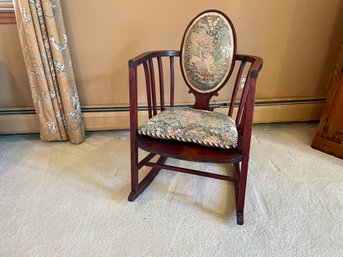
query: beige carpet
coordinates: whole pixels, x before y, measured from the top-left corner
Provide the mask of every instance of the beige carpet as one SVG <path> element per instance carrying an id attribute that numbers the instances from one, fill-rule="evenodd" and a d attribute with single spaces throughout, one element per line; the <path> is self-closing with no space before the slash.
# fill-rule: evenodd
<path id="1" fill-rule="evenodd" d="M 129 140 L 127 132 L 101 132 L 88 134 L 86 142 L 77 146 L 67 143 L 40 143 L 38 136 L 0 136 L 0 257 L 45 256 L 126 256 L 134 257 L 149 256 L 195 256 L 236 256 L 323 256 L 338 257 L 343 256 L 343 161 L 339 159 L 312 149 L 310 145 L 316 129 L 316 124 L 301 123 L 278 125 L 258 125 L 254 127 L 244 226 L 237 226 L 234 210 L 233 186 L 225 182 L 183 174 L 162 171 L 146 191 L 133 204 L 127 201 L 129 190 Z M 226 173 L 231 172 L 222 166 L 192 164 L 184 161 L 181 165 Z M 178 162 L 170 159 L 170 163 Z"/>

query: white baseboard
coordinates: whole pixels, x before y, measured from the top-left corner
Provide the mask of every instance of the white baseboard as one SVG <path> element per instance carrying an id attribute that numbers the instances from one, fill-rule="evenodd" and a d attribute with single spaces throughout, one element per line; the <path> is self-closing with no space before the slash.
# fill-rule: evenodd
<path id="1" fill-rule="evenodd" d="M 296 122 L 301 121 L 310 121 L 319 120 L 324 106 L 324 100 L 309 101 L 308 99 L 305 101 L 298 100 L 276 101 L 257 102 L 254 113 L 254 123 Z M 129 129 L 129 110 L 113 111 L 105 111 L 101 109 L 97 112 L 95 107 L 90 113 L 86 110 L 82 113 L 86 131 L 115 130 L 120 130 Z M 1 113 L 0 109 L 0 134 L 39 133 L 38 120 L 35 113 L 25 113 L 23 108 L 23 113 L 17 109 L 12 113 L 7 109 Z M 146 111 L 139 111 L 139 122 L 142 122 L 147 119 Z M 215 108 L 215 110 L 223 113 L 227 113 L 227 108 Z"/>

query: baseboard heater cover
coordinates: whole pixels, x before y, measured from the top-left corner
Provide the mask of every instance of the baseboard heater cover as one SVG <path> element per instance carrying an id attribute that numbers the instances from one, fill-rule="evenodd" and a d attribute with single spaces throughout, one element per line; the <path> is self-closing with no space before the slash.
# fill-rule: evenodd
<path id="1" fill-rule="evenodd" d="M 312 121 L 319 120 L 325 103 L 325 99 L 321 98 L 315 99 L 292 99 L 270 100 L 257 100 L 254 113 L 254 123 L 298 122 L 299 121 Z M 82 113 L 86 131 L 117 130 L 129 129 L 129 109 L 126 105 L 122 107 L 112 106 L 106 107 L 82 107 Z M 34 108 L 7 108 L 5 109 L 0 109 L 0 134 L 8 134 L 35 133 L 39 132 L 38 122 Z M 217 112 L 227 113 L 228 104 L 224 103 L 217 103 L 211 105 Z M 144 122 L 147 118 L 146 106 L 139 106 L 139 122 Z M 187 104 L 183 104 L 182 106 L 187 106 Z"/>

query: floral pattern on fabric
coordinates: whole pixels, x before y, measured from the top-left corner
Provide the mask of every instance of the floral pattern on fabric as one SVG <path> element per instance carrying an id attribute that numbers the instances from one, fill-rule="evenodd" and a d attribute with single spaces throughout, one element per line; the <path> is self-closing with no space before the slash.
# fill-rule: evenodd
<path id="1" fill-rule="evenodd" d="M 172 139 L 184 142 L 196 143 L 202 145 L 228 149 L 237 146 L 238 134 L 234 120 L 228 116 L 220 113 L 194 109 L 187 107 L 176 107 L 169 109 L 167 109 L 155 116 L 139 127 L 138 132 L 140 134 L 157 138 L 168 139 Z"/>
<path id="2" fill-rule="evenodd" d="M 68 39 L 65 31 L 60 0 L 15 0 L 15 6 L 17 25 L 32 94 L 33 101 L 40 125 L 40 133 L 42 141 L 60 141 L 69 140 L 77 144 L 82 142 L 84 138 L 84 128 L 81 115 L 81 110 L 69 50 Z"/>
<path id="3" fill-rule="evenodd" d="M 234 53 L 234 41 L 232 29 L 229 22 L 224 17 L 218 13 L 205 13 L 196 20 L 190 27 L 186 34 L 182 52 L 182 67 L 184 71 L 187 82 L 196 89 L 202 91 L 210 91 L 215 90 L 217 86 L 221 84 L 225 79 L 231 67 Z"/>

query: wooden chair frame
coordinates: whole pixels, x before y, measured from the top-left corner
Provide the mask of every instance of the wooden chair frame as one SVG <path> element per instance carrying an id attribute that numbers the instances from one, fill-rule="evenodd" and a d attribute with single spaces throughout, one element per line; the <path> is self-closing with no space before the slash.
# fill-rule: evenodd
<path id="1" fill-rule="evenodd" d="M 131 191 L 128 200 L 133 202 L 153 180 L 161 169 L 169 170 L 235 182 L 237 224 L 243 224 L 243 217 L 245 196 L 251 136 L 256 83 L 258 74 L 262 67 L 262 59 L 258 57 L 246 55 L 235 55 L 235 62 L 241 62 L 235 82 L 233 91 L 230 102 L 228 115 L 232 117 L 235 106 L 236 99 L 244 69 L 247 63 L 250 65 L 245 85 L 238 108 L 236 118 L 236 122 L 239 134 L 238 144 L 237 148 L 227 150 L 223 149 L 206 147 L 194 144 L 150 138 L 138 134 L 138 99 L 137 76 L 137 67 L 143 65 L 145 75 L 146 89 L 148 100 L 148 106 L 147 110 L 149 118 L 157 115 L 158 111 L 162 111 L 165 109 L 164 88 L 162 57 L 169 57 L 170 67 L 170 106 L 174 106 L 174 91 L 175 87 L 174 74 L 174 58 L 180 56 L 180 51 L 151 51 L 143 54 L 129 60 L 129 80 L 130 102 L 130 135 L 131 157 Z M 234 164 L 235 170 L 235 176 L 233 177 L 167 165 L 164 164 L 168 157 L 192 161 L 223 163 L 230 163 Z M 160 94 L 160 101 L 157 105 L 155 74 L 153 59 L 157 59 Z M 152 168 L 142 181 L 138 182 L 138 172 L 144 165 Z M 138 147 L 151 153 L 138 162 Z M 150 160 L 156 155 L 161 155 L 155 164 Z"/>
<path id="2" fill-rule="evenodd" d="M 255 97 L 256 81 L 263 62 L 260 57 L 237 54 L 235 49 L 233 55 L 232 65 L 240 64 L 236 77 L 229 105 L 228 116 L 233 117 L 235 105 L 239 105 L 235 119 L 238 132 L 238 144 L 236 148 L 230 149 L 213 148 L 190 143 L 152 138 L 138 134 L 138 101 L 137 68 L 142 66 L 145 76 L 145 87 L 147 98 L 147 107 L 148 117 L 152 118 L 167 107 L 173 107 L 175 103 L 175 71 L 174 64 L 176 58 L 180 58 L 181 52 L 171 50 L 147 52 L 129 60 L 129 83 L 130 105 L 130 135 L 131 157 L 131 192 L 128 198 L 129 201 L 134 201 L 153 180 L 161 169 L 196 175 L 233 182 L 235 186 L 237 223 L 242 225 L 244 221 L 243 217 L 247 176 Z M 174 166 L 164 164 L 168 157 L 190 161 L 234 164 L 235 176 L 228 176 Z M 195 103 L 193 108 L 197 109 L 210 110 L 209 103 L 212 96 L 218 95 L 217 91 L 221 89 L 227 81 L 233 70 L 232 66 L 230 72 L 223 83 L 218 89 L 208 93 L 195 91 L 187 84 L 190 93 L 195 95 Z M 165 75 L 162 59 L 169 59 L 169 71 L 170 75 L 169 92 L 169 103 L 167 106 L 165 96 L 167 92 L 164 79 Z M 239 104 L 235 104 L 240 87 L 242 76 L 246 69 L 246 81 L 240 97 Z M 138 174 L 143 165 L 151 168 L 147 175 L 140 181 Z M 138 147 L 150 153 L 138 162 Z M 155 163 L 151 160 L 157 155 L 161 156 Z M 236 36 L 233 28 L 234 43 L 236 41 Z M 155 77 L 159 79 L 158 89 Z M 156 72 L 154 63 L 158 65 Z M 223 13 L 215 11 L 225 16 L 231 22 Z"/>

